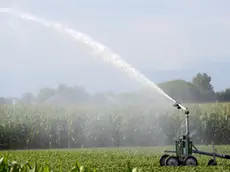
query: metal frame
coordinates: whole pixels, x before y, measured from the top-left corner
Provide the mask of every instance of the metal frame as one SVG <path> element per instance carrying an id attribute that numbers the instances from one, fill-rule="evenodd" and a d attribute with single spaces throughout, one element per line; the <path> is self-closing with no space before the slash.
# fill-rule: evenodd
<path id="1" fill-rule="evenodd" d="M 180 139 L 176 140 L 176 150 L 174 151 L 169 150 L 165 150 L 165 153 L 176 153 L 176 156 L 173 156 L 173 157 L 178 159 L 180 162 L 181 160 L 180 164 L 183 164 L 184 158 L 189 157 L 195 158 L 196 161 L 196 158 L 192 156 L 193 153 L 203 155 L 210 156 L 214 157 L 208 162 L 208 165 L 217 165 L 216 161 L 216 157 L 222 158 L 225 159 L 230 159 L 230 155 L 220 154 L 219 154 L 215 152 L 214 143 L 212 142 L 213 153 L 209 152 L 201 151 L 197 149 L 191 140 L 190 136 L 189 123 L 189 113 L 188 109 L 183 106 L 179 103 L 175 101 L 175 103 L 176 104 L 172 105 L 178 109 L 180 109 L 184 110 L 185 114 L 185 119 L 186 131 L 185 135 L 182 136 L 182 139 Z M 179 142 L 180 143 L 182 142 L 185 141 L 185 145 L 184 147 L 182 146 L 185 150 L 186 151 L 180 151 L 182 150 L 177 151 Z M 164 160 L 165 162 L 168 157 L 172 157 L 166 154 L 161 157 L 166 156 L 166 158 L 164 158 Z M 192 144 L 192 148 L 188 146 L 190 145 L 188 144 Z M 162 160 L 161 158 L 160 162 Z M 190 149 L 190 153 L 189 151 Z"/>

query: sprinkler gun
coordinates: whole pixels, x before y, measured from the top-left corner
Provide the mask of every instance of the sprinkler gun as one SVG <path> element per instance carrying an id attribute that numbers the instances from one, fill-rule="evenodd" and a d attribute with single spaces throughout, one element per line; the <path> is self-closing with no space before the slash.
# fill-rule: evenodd
<path id="1" fill-rule="evenodd" d="M 189 115 L 187 114 L 189 114 L 189 110 L 180 104 L 179 102 L 175 101 L 176 102 L 172 105 L 178 109 L 181 109 L 185 111 L 185 114 Z"/>

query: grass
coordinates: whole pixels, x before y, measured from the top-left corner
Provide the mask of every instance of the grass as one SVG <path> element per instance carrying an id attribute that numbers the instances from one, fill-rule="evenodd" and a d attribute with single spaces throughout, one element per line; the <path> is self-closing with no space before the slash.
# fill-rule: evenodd
<path id="1" fill-rule="evenodd" d="M 217 160 L 218 166 L 208 167 L 207 164 L 208 161 L 211 157 L 199 155 L 196 155 L 199 163 L 199 167 L 178 167 L 174 168 L 168 167 L 159 167 L 159 158 L 163 153 L 165 149 L 169 149 L 171 148 L 157 147 L 151 147 L 147 148 L 108 148 L 86 149 L 71 149 L 49 150 L 29 150 L 7 151 L 0 151 L 0 157 L 7 156 L 10 161 L 14 160 L 20 163 L 24 163 L 28 161 L 33 166 L 36 162 L 44 167 L 47 163 L 53 171 L 61 171 L 66 172 L 71 170 L 75 165 L 76 161 L 81 165 L 85 167 L 89 167 L 92 171 L 94 169 L 97 171 L 108 172 L 129 171 L 127 165 L 130 161 L 130 167 L 140 169 L 143 171 L 160 171 L 164 172 L 171 171 L 230 171 L 230 160 L 226 160 L 218 158 Z M 230 146 L 218 146 L 217 148 L 221 153 L 230 154 Z M 211 151 L 211 147 L 203 146 L 198 146 L 198 148 L 202 150 Z"/>

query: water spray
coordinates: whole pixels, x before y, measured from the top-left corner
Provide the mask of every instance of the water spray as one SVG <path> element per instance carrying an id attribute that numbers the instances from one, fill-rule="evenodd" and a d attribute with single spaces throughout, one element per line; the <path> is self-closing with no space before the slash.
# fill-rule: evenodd
<path id="1" fill-rule="evenodd" d="M 99 43 L 87 35 L 81 32 L 77 31 L 62 24 L 57 22 L 51 22 L 41 18 L 32 15 L 28 13 L 17 12 L 17 11 L 10 8 L 0 8 L 0 13 L 6 13 L 20 18 L 24 20 L 31 21 L 35 22 L 47 27 L 50 27 L 56 30 L 69 36 L 75 40 L 80 41 L 88 46 L 92 48 L 93 51 L 99 54 L 102 59 L 103 60 L 111 63 L 120 69 L 124 71 L 130 76 L 135 79 L 142 84 L 146 85 L 156 90 L 167 98 L 175 103 L 177 102 L 174 100 L 155 84 L 145 77 L 142 73 L 137 70 L 131 65 L 129 64 L 125 61 L 117 54 L 113 52 L 107 47 Z M 183 109 L 185 108 L 180 105 Z"/>

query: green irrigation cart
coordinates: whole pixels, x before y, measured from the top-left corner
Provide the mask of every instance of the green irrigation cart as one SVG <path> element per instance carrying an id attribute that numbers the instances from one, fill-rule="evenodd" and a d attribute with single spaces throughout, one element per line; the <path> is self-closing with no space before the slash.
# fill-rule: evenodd
<path id="1" fill-rule="evenodd" d="M 225 159 L 230 159 L 230 155 L 219 154 L 215 153 L 214 144 L 212 144 L 213 146 L 213 152 L 207 152 L 198 150 L 194 145 L 190 136 L 189 125 L 189 110 L 176 101 L 174 105 L 175 108 L 184 110 L 185 116 L 186 133 L 180 137 L 180 138 L 175 141 L 175 150 L 173 151 L 169 150 L 165 150 L 165 154 L 160 158 L 160 165 L 163 166 L 179 166 L 183 165 L 188 166 L 197 166 L 198 162 L 196 158 L 193 154 L 199 154 L 208 156 L 212 156 L 212 159 L 209 160 L 208 165 L 217 165 L 216 158 L 217 157 Z M 171 155 L 167 154 L 169 153 L 174 153 Z"/>

